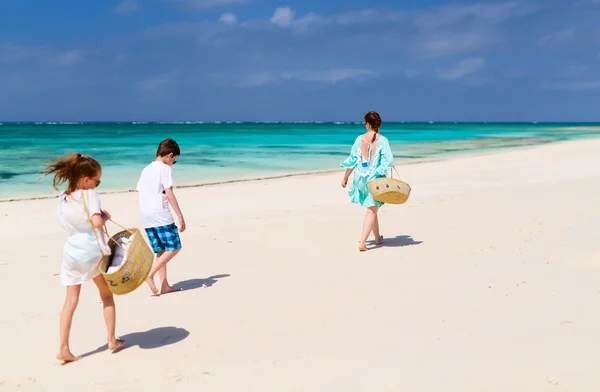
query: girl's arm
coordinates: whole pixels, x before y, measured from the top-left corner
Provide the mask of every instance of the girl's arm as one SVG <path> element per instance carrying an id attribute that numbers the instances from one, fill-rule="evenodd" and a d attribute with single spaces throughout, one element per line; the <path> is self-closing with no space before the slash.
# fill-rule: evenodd
<path id="1" fill-rule="evenodd" d="M 82 201 L 86 202 L 87 199 L 87 206 L 89 209 L 88 213 L 91 215 L 90 219 L 93 227 L 97 229 L 102 228 L 111 217 L 109 213 L 101 209 L 100 202 L 99 198 L 97 194 L 94 190 L 85 191 L 82 197 L 87 197 Z"/>
<path id="2" fill-rule="evenodd" d="M 91 219 L 93 227 L 99 229 L 97 228 L 102 228 L 110 218 L 110 216 L 106 211 L 102 211 L 106 213 L 101 215 L 97 213 L 92 216 Z"/>

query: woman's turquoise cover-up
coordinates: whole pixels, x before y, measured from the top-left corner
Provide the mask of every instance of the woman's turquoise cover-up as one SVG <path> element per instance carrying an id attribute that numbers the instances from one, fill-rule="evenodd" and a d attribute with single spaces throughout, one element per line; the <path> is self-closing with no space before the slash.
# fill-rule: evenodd
<path id="1" fill-rule="evenodd" d="M 352 203 L 366 207 L 381 206 L 385 203 L 374 200 L 369 190 L 368 182 L 376 178 L 385 177 L 388 170 L 392 169 L 394 158 L 387 138 L 380 135 L 376 142 L 377 146 L 376 151 L 371 155 L 372 144 L 367 143 L 363 141 L 361 135 L 356 139 L 352 147 L 349 157 L 341 163 L 341 167 L 345 169 L 354 169 L 353 179 L 348 192 Z M 368 144 L 368 150 L 371 157 L 370 161 L 365 161 L 362 156 L 361 147 L 362 143 Z"/>

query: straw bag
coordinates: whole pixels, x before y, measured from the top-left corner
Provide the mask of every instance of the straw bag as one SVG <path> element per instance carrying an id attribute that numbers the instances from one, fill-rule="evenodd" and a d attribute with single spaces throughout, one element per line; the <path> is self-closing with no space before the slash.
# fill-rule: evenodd
<path id="1" fill-rule="evenodd" d="M 408 200 L 411 190 L 410 185 L 400 180 L 399 175 L 394 166 L 393 171 L 395 171 L 398 177 L 398 179 L 393 178 L 393 174 L 391 169 L 390 172 L 390 177 L 383 177 L 371 180 L 368 184 L 370 192 L 372 195 L 374 200 L 386 203 L 387 204 L 403 204 Z"/>
<path id="2" fill-rule="evenodd" d="M 124 229 L 109 238 L 110 254 L 105 254 L 102 250 L 98 236 L 94 228 L 94 233 L 101 249 L 103 256 L 98 268 L 112 293 L 118 295 L 128 294 L 138 288 L 145 280 L 148 276 L 153 263 L 154 255 L 138 229 L 128 229 L 111 220 L 115 224 Z M 120 238 L 129 238 L 134 237 L 126 250 L 126 261 L 120 266 L 118 270 L 112 273 L 107 273 L 108 268 L 112 259 L 111 255 L 115 255 L 115 247 L 118 246 L 125 250 L 125 248 L 116 241 Z M 84 206 L 91 224 L 91 218 L 85 200 L 85 196 L 83 194 Z M 103 226 L 104 232 L 108 235 L 106 226 Z"/>

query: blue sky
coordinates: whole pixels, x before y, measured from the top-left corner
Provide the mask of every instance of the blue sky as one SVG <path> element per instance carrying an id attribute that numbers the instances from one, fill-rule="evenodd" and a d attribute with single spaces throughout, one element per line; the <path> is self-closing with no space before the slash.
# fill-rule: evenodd
<path id="1" fill-rule="evenodd" d="M 7 0 L 0 2 L 0 121 L 26 120 L 97 121 L 120 120 L 287 121 L 359 120 L 364 112 L 377 109 L 385 120 L 428 121 L 600 121 L 600 0 L 518 0 L 496 1 L 391 0 L 274 1 L 270 0 L 127 0 L 121 1 Z"/>

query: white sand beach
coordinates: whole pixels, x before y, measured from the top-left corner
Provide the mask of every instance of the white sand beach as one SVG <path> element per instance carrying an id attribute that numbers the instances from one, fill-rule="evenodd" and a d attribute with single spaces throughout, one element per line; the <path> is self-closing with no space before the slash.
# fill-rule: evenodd
<path id="1" fill-rule="evenodd" d="M 600 391 L 600 166 L 600 140 L 583 140 L 398 167 L 400 174 L 414 189 L 406 205 L 382 207 L 380 221 L 385 245 L 360 254 L 357 249 L 364 209 L 350 204 L 346 191 L 339 186 L 342 172 L 176 190 L 189 229 L 182 234 L 183 250 L 169 266 L 170 281 L 186 291 L 153 298 L 145 285 L 129 295 L 117 297 L 117 333 L 127 341 L 127 348 L 114 355 L 105 350 L 105 328 L 97 290 L 91 281 L 84 286 L 72 328 L 71 350 L 85 358 L 63 367 L 54 359 L 58 345 L 58 322 L 65 292 L 58 279 L 65 234 L 55 221 L 56 199 L 0 202 L 1 241 L 3 254 L 0 258 L 0 326 L 4 344 L 0 361 L 0 391 L 294 391 L 484 391 L 489 392 Z M 118 223 L 140 227 L 136 193 L 102 195 L 102 204 Z"/>

